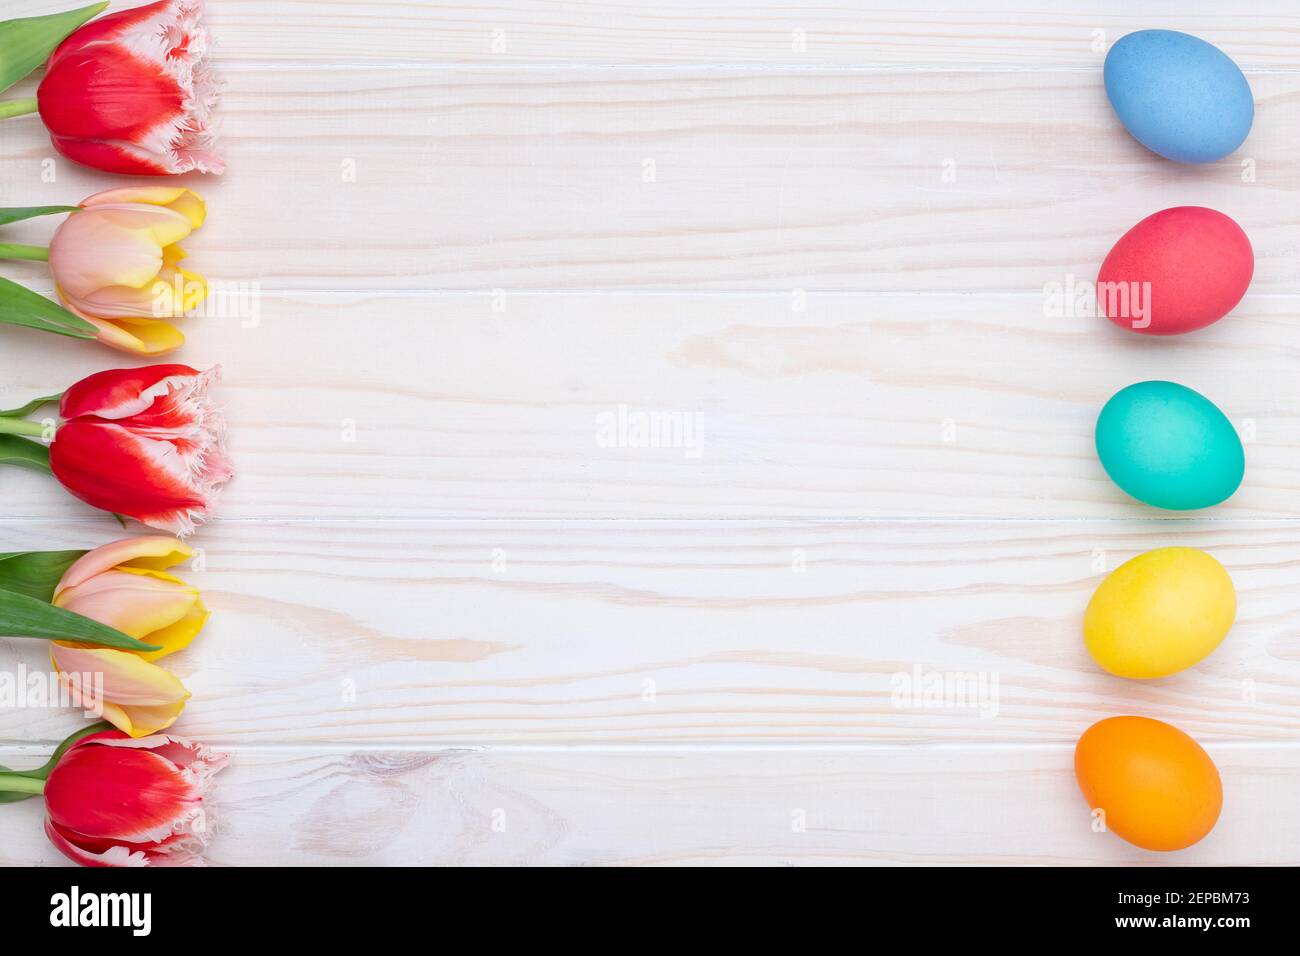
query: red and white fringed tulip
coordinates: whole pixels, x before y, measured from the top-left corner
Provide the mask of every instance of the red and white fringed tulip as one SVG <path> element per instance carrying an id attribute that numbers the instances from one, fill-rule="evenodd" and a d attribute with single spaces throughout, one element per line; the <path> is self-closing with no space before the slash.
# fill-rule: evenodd
<path id="1" fill-rule="evenodd" d="M 162 0 L 151 4 L 102 17 L 73 32 L 51 55 L 37 95 L 39 111 L 57 150 L 74 161 L 112 173 L 147 175 L 171 175 L 196 171 L 221 174 L 225 164 L 213 149 L 212 115 L 217 99 L 216 85 L 206 62 L 209 39 L 201 24 L 202 0 Z"/>
<path id="2" fill-rule="evenodd" d="M 47 813 L 45 828 L 50 841 L 68 858 L 85 866 L 107 867 L 199 864 L 211 829 L 205 802 L 215 774 L 227 763 L 227 757 L 189 739 L 161 734 L 134 740 L 115 730 L 87 735 L 73 744 L 49 772 L 43 787 Z"/>
<path id="3" fill-rule="evenodd" d="M 223 446 L 224 420 L 206 393 L 219 376 L 219 366 L 202 373 L 185 365 L 157 365 L 133 369 L 108 370 L 88 376 L 64 392 L 59 406 L 64 422 L 56 431 L 48 462 L 54 475 L 75 496 L 95 507 L 130 517 L 150 526 L 184 537 L 212 512 L 220 487 L 234 475 Z"/>

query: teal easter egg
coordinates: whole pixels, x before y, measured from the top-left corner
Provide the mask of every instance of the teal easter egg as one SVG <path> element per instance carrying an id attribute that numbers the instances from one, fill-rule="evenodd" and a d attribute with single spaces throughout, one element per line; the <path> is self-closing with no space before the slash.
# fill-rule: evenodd
<path id="1" fill-rule="evenodd" d="M 1131 385 L 1117 392 L 1104 406 L 1097 421 L 1095 436 L 1097 452 L 1107 474 L 1125 492 L 1148 505 L 1171 510 L 1189 510 L 1213 506 L 1233 495 L 1244 477 L 1244 452 L 1239 436 L 1230 421 L 1210 399 L 1185 386 L 1165 381 L 1147 381 Z"/>
<path id="2" fill-rule="evenodd" d="M 1235 61 L 1211 44 L 1189 34 L 1166 30 L 1144 30 L 1123 36 L 1110 50 L 1104 64 L 1104 85 L 1114 110 L 1130 134 L 1154 153 L 1182 163 L 1205 163 L 1220 160 L 1239 147 L 1249 134 L 1254 118 L 1254 102 L 1250 86 Z"/>

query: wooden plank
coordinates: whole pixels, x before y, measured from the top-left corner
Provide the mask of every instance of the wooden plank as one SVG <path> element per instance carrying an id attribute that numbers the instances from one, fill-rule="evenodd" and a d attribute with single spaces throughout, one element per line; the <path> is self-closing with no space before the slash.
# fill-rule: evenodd
<path id="1" fill-rule="evenodd" d="M 1300 185 L 1300 159 L 1291 147 L 1300 121 L 1291 105 L 1300 93 L 1300 71 L 1253 76 L 1258 108 L 1255 131 L 1237 155 L 1196 170 L 1157 160 L 1123 132 L 1106 101 L 1098 73 L 584 69 L 562 70 L 452 68 L 426 71 L 278 70 L 250 66 L 233 81 L 222 112 L 230 174 L 200 184 L 211 203 L 210 221 L 188 244 L 194 268 L 224 283 L 257 282 L 265 289 L 627 289 L 975 291 L 1039 290 L 1048 281 L 1091 280 L 1112 243 L 1139 219 L 1166 206 L 1211 205 L 1239 219 L 1257 250 L 1255 291 L 1296 294 L 1300 289 L 1293 194 Z M 0 158 L 9 172 L 0 195 L 5 205 L 74 201 L 109 184 L 107 177 L 58 161 L 48 183 L 50 148 L 34 119 L 6 123 Z M 40 241 L 51 226 L 40 221 L 13 226 L 11 241 Z M 45 267 L 29 263 L 8 273 L 33 280 Z"/>
<path id="2" fill-rule="evenodd" d="M 1135 710 L 1165 719 L 1204 739 L 1291 741 L 1300 730 L 1299 637 L 1294 624 L 1300 609 L 1300 525 L 1294 522 L 908 522 L 763 524 L 748 522 L 315 522 L 297 524 L 223 523 L 202 538 L 205 570 L 185 574 L 203 589 L 216 613 L 207 634 L 173 664 L 195 695 L 183 721 L 188 732 L 223 743 L 297 742 L 438 745 L 519 743 L 1070 742 L 1093 720 Z M 1206 548 L 1225 562 L 1239 589 L 1239 620 L 1221 649 L 1192 670 L 1150 683 L 1117 679 L 1098 670 L 1081 644 L 1083 608 L 1103 573 L 1139 551 L 1173 543 Z M 109 526 L 0 524 L 0 550 L 93 544 L 115 536 Z M 7 716 L 3 731 L 11 741 L 57 740 L 81 719 L 67 710 L 30 707 Z M 39 641 L 0 642 L 0 669 L 47 668 Z M 938 681 L 951 690 L 927 697 Z"/>
<path id="3" fill-rule="evenodd" d="M 295 0 L 269 15 L 266 0 L 221 0 L 209 4 L 208 18 L 217 37 L 222 64 L 269 61 L 289 65 L 339 63 L 407 68 L 426 61 L 454 63 L 749 63 L 915 67 L 935 64 L 1053 66 L 1098 64 L 1102 55 L 1096 46 L 1152 24 L 1194 32 L 1223 47 L 1247 69 L 1300 66 L 1292 38 L 1300 22 L 1293 5 L 1277 0 L 1254 3 L 1245 11 L 1206 0 L 1154 0 L 1138 8 L 1122 2 L 1007 0 L 992 10 L 982 0 L 936 0 L 794 3 L 785 0 L 712 0 L 706 3 L 591 0 L 492 0 L 474 5 L 426 0 L 378 5 L 360 0 Z M 49 13 L 49 0 L 7 0 L 5 17 Z"/>
<path id="4" fill-rule="evenodd" d="M 1291 797 L 1300 785 L 1300 747 L 1221 744 L 1209 748 L 1224 778 L 1225 804 L 1219 824 L 1199 845 L 1175 853 L 1157 854 L 1133 848 L 1109 833 L 1092 833 L 1088 809 L 1075 784 L 1069 746 L 1028 747 L 728 750 L 517 751 L 493 752 L 295 748 L 239 748 L 217 781 L 210 860 L 217 865 L 783 865 L 899 864 L 1116 865 L 1297 864 L 1300 860 L 1300 831 Z M 0 818 L 0 865 L 63 861 L 42 835 L 39 800 L 6 807 Z M 0 761 L 34 765 L 36 757 L 0 751 Z"/>
<path id="5" fill-rule="evenodd" d="M 1292 298 L 1251 295 L 1234 315 L 1208 331 L 1154 343 L 1089 316 L 1048 317 L 1041 294 L 974 296 L 842 295 L 262 295 L 254 327 L 238 316 L 191 319 L 185 361 L 226 364 L 219 396 L 229 415 L 231 445 L 240 474 L 221 503 L 229 518 L 634 517 L 900 517 L 1171 518 L 1128 499 L 1101 470 L 1092 443 L 1096 414 L 1111 393 L 1135 381 L 1165 377 L 1199 389 L 1221 405 L 1247 440 L 1247 476 L 1241 491 L 1206 517 L 1293 517 L 1300 513 L 1300 422 L 1292 396 L 1297 337 Z M 118 360 L 116 353 L 25 330 L 0 331 L 0 407 L 11 407 Z M 8 469 L 3 478 L 9 516 L 54 518 L 91 513 L 43 476 Z"/>

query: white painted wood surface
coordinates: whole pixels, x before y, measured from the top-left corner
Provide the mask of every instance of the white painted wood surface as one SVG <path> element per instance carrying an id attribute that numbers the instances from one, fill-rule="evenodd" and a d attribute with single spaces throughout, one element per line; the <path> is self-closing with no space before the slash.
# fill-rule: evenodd
<path id="1" fill-rule="evenodd" d="M 189 573 L 216 612 L 206 635 L 174 663 L 196 695 L 178 728 L 229 749 L 214 863 L 1300 863 L 1300 413 L 1300 306 L 1299 11 L 1276 0 L 1238 11 L 1207 3 L 918 3 L 389 3 L 208 0 L 224 76 L 224 179 L 195 182 L 211 203 L 209 223 L 187 244 L 194 267 L 217 281 L 261 284 L 258 318 L 192 318 L 182 362 L 222 365 L 238 476 L 218 521 L 198 534 L 206 569 Z M 1222 208 L 1243 223 L 1259 256 L 1254 287 L 1232 318 L 1186 340 L 1141 342 L 1093 318 L 1046 314 L 1045 284 L 1090 280 L 1110 243 L 1133 222 L 1162 207 L 1193 202 Z M 1101 574 L 1137 552 L 1172 542 L 1208 548 L 1228 565 L 1240 592 L 1240 620 L 1222 649 L 1189 673 L 1139 685 L 1099 673 L 1080 645 L 1079 616 Z M 1072 742 L 1093 719 L 1130 711 L 1165 718 L 1205 741 L 1225 775 L 1225 817 L 1208 840 L 1176 855 L 1150 855 L 1091 830 L 1069 766 Z M 1150 25 L 1188 29 L 1220 44 L 1246 68 L 1259 107 L 1253 135 L 1234 157 L 1204 169 L 1173 168 L 1136 147 L 1110 115 L 1099 77 L 1105 42 Z M 1229 503 L 1205 514 L 1175 518 L 1133 504 L 1106 481 L 1090 445 L 1095 411 L 1119 386 L 1152 377 L 1178 379 L 1214 397 L 1249 439 L 1247 483 Z M 95 545 L 120 532 L 35 475 L 6 472 L 0 550 Z M 74 201 L 114 181 L 59 161 L 54 183 L 40 176 L 51 149 L 34 121 L 0 123 L 0 205 Z M 124 358 L 13 329 L 0 332 L 0 405 L 13 404 Z M 916 669 L 997 679 L 984 707 L 902 706 L 895 692 Z M 28 764 L 78 722 L 69 712 L 6 713 L 0 763 Z M 0 863 L 57 864 L 31 802 L 0 811 Z M 691 429 L 676 447 L 630 447 L 602 430 L 620 416 L 655 415 Z M 0 643 L 0 667 L 41 666 L 37 644 Z M 7 17 L 55 10 L 49 0 L 9 0 Z M 49 292 L 38 266 L 5 270 Z M 36 242 L 48 223 L 7 230 Z"/>

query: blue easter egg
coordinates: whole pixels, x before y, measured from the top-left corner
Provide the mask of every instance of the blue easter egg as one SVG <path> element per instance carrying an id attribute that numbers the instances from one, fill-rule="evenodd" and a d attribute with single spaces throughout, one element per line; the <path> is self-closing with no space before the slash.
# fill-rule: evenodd
<path id="1" fill-rule="evenodd" d="M 1168 159 L 1185 163 L 1211 163 L 1228 155 L 1245 141 L 1253 122 L 1254 104 L 1250 86 L 1235 62 L 1215 46 L 1192 35 L 1169 30 L 1145 30 L 1125 35 L 1111 47 L 1104 64 L 1104 84 L 1112 106 L 1128 132 L 1147 148 Z"/>

